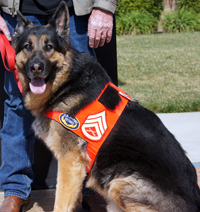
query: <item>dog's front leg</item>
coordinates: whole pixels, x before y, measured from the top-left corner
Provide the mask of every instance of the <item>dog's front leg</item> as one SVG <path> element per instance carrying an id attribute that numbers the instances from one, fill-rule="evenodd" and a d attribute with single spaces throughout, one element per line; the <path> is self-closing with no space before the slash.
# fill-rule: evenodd
<path id="1" fill-rule="evenodd" d="M 82 189 L 83 181 L 86 175 L 85 168 L 86 170 L 86 160 L 81 156 L 81 152 L 77 150 L 75 151 L 71 151 L 67 153 L 62 157 L 58 160 L 58 173 L 57 182 L 56 195 L 54 208 L 54 212 L 71 212 L 75 211 L 79 199 L 81 194 Z"/>

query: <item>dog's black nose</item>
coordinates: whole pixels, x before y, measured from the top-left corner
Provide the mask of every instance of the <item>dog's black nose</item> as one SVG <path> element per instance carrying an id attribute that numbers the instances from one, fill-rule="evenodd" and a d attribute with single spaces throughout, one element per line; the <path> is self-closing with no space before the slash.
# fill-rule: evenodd
<path id="1" fill-rule="evenodd" d="M 42 63 L 32 63 L 30 66 L 30 70 L 34 73 L 41 73 L 44 69 L 44 64 Z"/>

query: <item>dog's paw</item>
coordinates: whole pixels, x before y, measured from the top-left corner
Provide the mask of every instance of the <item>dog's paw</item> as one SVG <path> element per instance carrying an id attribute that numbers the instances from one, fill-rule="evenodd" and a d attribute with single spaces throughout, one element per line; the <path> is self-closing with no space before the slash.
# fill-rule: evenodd
<path id="1" fill-rule="evenodd" d="M 43 208 L 36 202 L 37 203 L 34 203 L 33 207 L 29 210 L 26 212 L 44 212 Z"/>

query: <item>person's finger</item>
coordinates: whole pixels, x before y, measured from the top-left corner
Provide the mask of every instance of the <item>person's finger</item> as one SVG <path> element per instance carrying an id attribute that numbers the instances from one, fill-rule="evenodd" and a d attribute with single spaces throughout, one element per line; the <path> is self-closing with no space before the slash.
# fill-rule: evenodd
<path id="1" fill-rule="evenodd" d="M 106 41 L 108 44 L 111 40 L 112 36 L 112 28 L 110 28 L 107 33 Z"/>
<path id="2" fill-rule="evenodd" d="M 94 48 L 97 48 L 99 45 L 101 38 L 101 33 L 98 31 L 96 31 L 95 41 Z"/>
<path id="3" fill-rule="evenodd" d="M 12 39 L 9 31 L 7 28 L 2 30 L 9 41 L 13 40 Z"/>
<path id="4" fill-rule="evenodd" d="M 89 42 L 89 46 L 92 48 L 94 48 L 95 42 L 95 38 L 96 30 L 91 28 L 90 29 L 88 32 Z"/>
<path id="5" fill-rule="evenodd" d="M 2 16 L 0 16 L 0 29 L 5 35 L 9 41 L 13 40 L 11 38 L 11 36 L 6 23 L 4 19 L 3 20 Z"/>
<path id="6" fill-rule="evenodd" d="M 101 39 L 99 45 L 100 46 L 102 47 L 105 43 L 107 37 L 107 33 L 106 32 L 102 32 L 101 37 Z"/>

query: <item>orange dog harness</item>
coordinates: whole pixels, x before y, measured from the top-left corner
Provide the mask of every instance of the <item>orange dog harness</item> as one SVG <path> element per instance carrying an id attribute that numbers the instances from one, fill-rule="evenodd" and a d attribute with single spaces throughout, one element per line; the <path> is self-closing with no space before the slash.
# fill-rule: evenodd
<path id="1" fill-rule="evenodd" d="M 91 160 L 90 164 L 86 171 L 89 172 L 95 160 L 97 154 L 100 148 L 111 131 L 117 121 L 131 97 L 124 93 L 121 89 L 117 87 L 113 84 L 109 82 L 106 85 L 96 100 L 86 106 L 80 111 L 76 115 L 75 117 L 71 117 L 66 113 L 58 111 L 53 111 L 47 112 L 46 117 L 50 118 L 58 122 L 68 129 L 72 131 L 79 136 L 88 142 L 87 147 L 87 152 Z M 101 96 L 107 87 L 108 85 L 112 87 L 117 90 L 120 96 L 121 100 L 114 110 L 106 108 L 103 104 L 98 101 Z"/>

